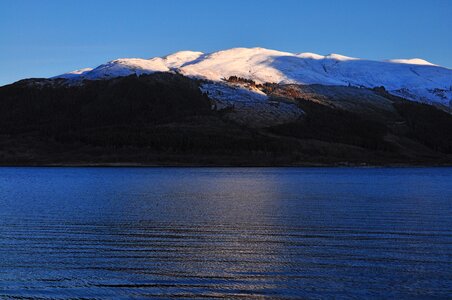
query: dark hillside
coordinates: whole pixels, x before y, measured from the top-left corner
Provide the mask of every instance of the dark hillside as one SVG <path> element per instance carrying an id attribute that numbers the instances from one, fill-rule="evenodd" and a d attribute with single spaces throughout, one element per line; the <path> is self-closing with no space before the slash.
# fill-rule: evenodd
<path id="1" fill-rule="evenodd" d="M 434 107 L 429 105 L 404 101 L 401 101 L 394 104 L 400 115 L 404 118 L 409 129 L 408 137 L 418 141 L 430 148 L 439 152 L 451 154 L 452 152 L 452 119 L 451 115 Z"/>
<path id="2" fill-rule="evenodd" d="M 3 87 L 0 91 L 0 133 L 21 133 L 36 130 L 50 131 L 57 135 L 67 130 L 80 130 L 102 126 L 139 125 L 144 126 L 173 121 L 187 116 L 211 114 L 210 107 L 210 100 L 199 92 L 196 82 L 179 75 L 162 73 L 151 76 L 138 77 L 134 76 L 114 79 L 107 81 L 90 81 L 81 86 L 53 86 L 50 82 L 44 80 L 42 86 L 24 82 Z"/>
<path id="3" fill-rule="evenodd" d="M 335 98 L 318 98 L 319 93 L 326 91 L 331 94 L 331 88 L 313 87 L 302 87 L 303 99 L 292 98 L 307 114 L 299 121 L 268 128 L 249 128 L 235 123 L 224 116 L 224 112 L 211 110 L 211 100 L 199 90 L 198 81 L 177 74 L 157 73 L 152 75 L 125 77 L 102 81 L 88 81 L 81 85 L 67 86 L 60 80 L 35 79 L 22 81 L 0 88 L 0 165 L 85 164 L 220 165 L 301 165 L 362 164 L 441 164 L 450 163 L 452 116 L 433 107 L 400 100 L 395 101 L 379 96 L 380 106 L 364 112 L 366 103 L 375 98 L 370 92 L 335 88 L 341 92 L 340 97 L 333 92 Z M 364 95 L 367 102 L 357 98 L 353 95 Z M 374 112 L 382 117 L 367 118 Z M 301 90 L 291 86 L 296 96 Z M 389 123 L 395 120 L 399 123 L 396 127 Z M 309 99 L 308 89 L 313 98 Z"/>

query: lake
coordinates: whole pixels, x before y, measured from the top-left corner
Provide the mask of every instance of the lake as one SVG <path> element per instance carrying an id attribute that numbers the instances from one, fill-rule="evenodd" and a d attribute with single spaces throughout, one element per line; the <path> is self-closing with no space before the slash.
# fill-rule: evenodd
<path id="1" fill-rule="evenodd" d="M 452 296 L 452 168 L 31 168 L 0 168 L 0 298 L 82 299 L 172 298 L 350 298 L 446 298 Z"/>

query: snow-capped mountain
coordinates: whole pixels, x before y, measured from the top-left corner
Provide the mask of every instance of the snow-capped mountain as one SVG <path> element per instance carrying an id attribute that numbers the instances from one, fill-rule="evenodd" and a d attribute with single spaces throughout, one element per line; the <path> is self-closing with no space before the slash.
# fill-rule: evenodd
<path id="1" fill-rule="evenodd" d="M 374 61 L 349 57 L 337 54 L 332 54 L 324 56 L 312 53 L 292 53 L 260 48 L 235 48 L 206 54 L 192 51 L 182 51 L 167 56 L 148 59 L 131 58 L 117 59 L 92 69 L 83 69 L 60 75 L 54 78 L 65 78 L 75 82 L 85 79 L 94 80 L 111 78 L 122 76 L 147 74 L 155 72 L 177 72 L 186 76 L 216 81 L 235 76 L 253 80 L 257 83 L 275 83 L 315 84 L 349 86 L 366 87 L 370 88 L 383 86 L 391 93 L 412 100 L 449 106 L 452 96 L 452 70 L 447 68 L 435 65 L 419 58 L 411 59 L 397 59 L 382 61 Z"/>

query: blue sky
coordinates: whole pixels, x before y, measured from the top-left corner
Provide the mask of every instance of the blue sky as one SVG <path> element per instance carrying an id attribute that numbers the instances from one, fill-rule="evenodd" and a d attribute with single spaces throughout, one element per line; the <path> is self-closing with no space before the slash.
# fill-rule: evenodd
<path id="1" fill-rule="evenodd" d="M 287 1 L 243 0 L 239 1 L 201 0 L 144 0 L 110 1 L 82 0 L 73 1 L 49 0 L 0 0 L 0 85 L 29 77 L 47 77 L 83 67 L 94 67 L 109 60 L 121 57 L 139 57 L 146 58 L 165 55 L 180 50 L 194 50 L 208 52 L 235 47 L 263 47 L 292 52 L 314 52 L 320 54 L 338 53 L 345 55 L 371 59 L 404 58 L 420 57 L 437 64 L 452 68 L 452 0 L 391 0 L 375 0 Z"/>

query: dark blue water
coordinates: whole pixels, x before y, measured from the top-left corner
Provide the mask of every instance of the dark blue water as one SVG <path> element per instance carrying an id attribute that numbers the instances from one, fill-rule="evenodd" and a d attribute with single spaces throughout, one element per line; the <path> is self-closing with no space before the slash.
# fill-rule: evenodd
<path id="1" fill-rule="evenodd" d="M 343 168 L 0 168 L 0 298 L 75 299 L 119 299 L 157 297 L 210 298 L 399 298 L 447 298 L 452 296 L 452 168 L 385 168 L 365 169 Z"/>

